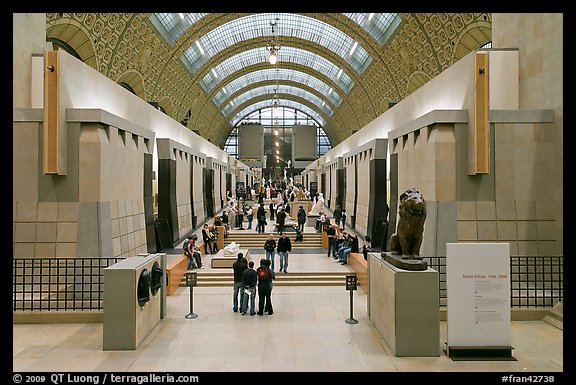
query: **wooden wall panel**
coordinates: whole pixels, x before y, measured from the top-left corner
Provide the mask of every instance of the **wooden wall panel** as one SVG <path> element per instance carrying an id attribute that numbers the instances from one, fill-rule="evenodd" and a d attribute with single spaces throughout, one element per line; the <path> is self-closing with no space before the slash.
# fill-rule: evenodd
<path id="1" fill-rule="evenodd" d="M 489 173 L 489 168 L 489 101 L 488 97 L 489 93 L 488 76 L 489 76 L 488 59 L 488 52 L 484 51 L 476 53 L 475 62 L 475 93 L 474 132 L 475 166 L 474 173 Z"/>
<path id="2" fill-rule="evenodd" d="M 57 51 L 50 51 L 46 50 L 44 57 L 45 66 L 44 67 L 44 115 L 43 150 L 44 156 L 43 169 L 45 174 L 57 174 L 59 165 L 58 163 L 59 155 L 59 108 L 58 59 Z"/>

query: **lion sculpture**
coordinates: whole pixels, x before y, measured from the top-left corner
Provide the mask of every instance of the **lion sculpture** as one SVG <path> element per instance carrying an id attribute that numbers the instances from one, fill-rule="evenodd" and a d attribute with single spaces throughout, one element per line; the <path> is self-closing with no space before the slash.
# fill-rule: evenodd
<path id="1" fill-rule="evenodd" d="M 419 254 L 421 245 L 425 219 L 427 214 L 426 207 L 426 203 L 422 194 L 416 188 L 410 188 L 400 195 L 399 214 L 399 220 L 396 232 L 391 236 L 389 244 L 392 254 L 399 254 L 403 256 L 402 258 L 420 259 Z"/>

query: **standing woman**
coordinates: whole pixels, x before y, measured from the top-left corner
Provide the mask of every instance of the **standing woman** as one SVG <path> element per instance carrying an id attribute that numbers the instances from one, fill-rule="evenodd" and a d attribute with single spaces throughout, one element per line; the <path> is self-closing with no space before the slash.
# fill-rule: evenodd
<path id="1" fill-rule="evenodd" d="M 265 241 L 264 248 L 266 252 L 266 258 L 267 260 L 271 260 L 271 268 L 273 271 L 275 270 L 274 265 L 275 256 L 276 242 L 272 233 L 270 233 L 268 239 Z"/>
<path id="2" fill-rule="evenodd" d="M 256 231 L 259 233 L 264 233 L 265 231 L 266 221 L 264 204 L 260 204 L 260 205 L 257 210 L 257 216 L 256 214 L 257 222 Z"/>
<path id="3" fill-rule="evenodd" d="M 246 211 L 247 217 L 248 225 L 247 229 L 252 229 L 253 214 L 253 210 L 251 206 L 249 206 L 247 212 Z"/>
<path id="4" fill-rule="evenodd" d="M 272 281 L 275 277 L 274 273 L 268 266 L 269 261 L 265 259 L 260 259 L 260 265 L 257 269 L 258 287 L 259 305 L 257 314 L 262 316 L 264 311 L 268 312 L 268 316 L 273 314 L 273 309 L 271 301 Z"/>
<path id="5" fill-rule="evenodd" d="M 270 220 L 273 221 L 275 220 L 276 205 L 274 201 L 272 201 L 269 205 Z"/>
<path id="6" fill-rule="evenodd" d="M 297 213 L 297 219 L 298 227 L 302 233 L 303 231 L 304 233 L 304 224 L 305 226 L 307 216 L 303 206 L 299 206 L 299 209 Z"/>
<path id="7" fill-rule="evenodd" d="M 209 253 L 212 254 L 214 253 L 214 249 L 211 237 L 209 233 L 209 231 L 208 224 L 204 224 L 203 227 L 202 232 L 203 242 L 205 246 L 205 253 Z"/>

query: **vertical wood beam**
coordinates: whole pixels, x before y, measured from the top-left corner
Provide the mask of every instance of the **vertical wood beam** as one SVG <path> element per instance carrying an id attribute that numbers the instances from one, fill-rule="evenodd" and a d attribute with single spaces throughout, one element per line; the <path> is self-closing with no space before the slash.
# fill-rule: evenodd
<path id="1" fill-rule="evenodd" d="M 44 156 L 43 167 L 44 174 L 57 174 L 59 169 L 59 107 L 58 58 L 57 51 L 52 51 L 46 50 L 44 56 L 44 116 L 43 139 L 43 152 Z"/>
<path id="2" fill-rule="evenodd" d="M 489 84 L 488 51 L 476 52 L 475 59 L 475 98 L 474 127 L 474 146 L 475 152 L 474 173 L 489 173 Z"/>

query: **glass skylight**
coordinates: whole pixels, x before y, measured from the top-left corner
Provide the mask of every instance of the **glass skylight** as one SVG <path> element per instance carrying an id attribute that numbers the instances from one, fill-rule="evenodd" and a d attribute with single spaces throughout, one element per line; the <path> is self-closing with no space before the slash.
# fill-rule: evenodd
<path id="1" fill-rule="evenodd" d="M 277 22 L 275 29 L 276 40 L 281 46 L 279 53 L 281 61 L 285 47 L 282 43 L 282 37 L 292 37 L 311 41 L 320 45 L 331 51 L 348 62 L 361 75 L 372 60 L 369 54 L 351 37 L 331 25 L 310 17 L 296 14 L 280 13 L 259 13 L 235 19 L 213 29 L 198 40 L 205 53 L 201 54 L 196 44 L 191 44 L 189 49 L 185 52 L 184 57 L 188 62 L 188 67 L 193 74 L 210 58 L 227 49 L 231 46 L 250 39 L 261 39 L 263 44 L 261 51 L 266 55 L 265 45 L 271 35 L 271 27 L 270 22 Z M 351 54 L 353 45 L 358 45 Z"/>
<path id="2" fill-rule="evenodd" d="M 189 28 L 196 22 L 208 14 L 206 13 L 154 13 L 149 18 L 149 19 L 169 45 L 171 45 Z"/>
<path id="3" fill-rule="evenodd" d="M 355 22 L 372 36 L 380 45 L 384 45 L 401 21 L 400 17 L 393 13 L 345 13 L 343 14 Z"/>
<path id="4" fill-rule="evenodd" d="M 324 82 L 315 77 L 300 71 L 289 69 L 281 69 L 266 69 L 251 72 L 235 79 L 220 90 L 212 99 L 217 106 L 221 106 L 224 101 L 232 95 L 243 88 L 251 86 L 252 84 L 264 81 L 269 84 L 275 84 L 278 82 L 283 82 L 290 81 L 306 85 L 316 90 L 337 107 L 339 106 L 342 101 L 340 95 Z"/>
<path id="5" fill-rule="evenodd" d="M 272 84 L 270 85 L 254 88 L 247 91 L 235 98 L 222 109 L 222 115 L 227 116 L 236 107 L 249 100 L 264 95 L 270 95 L 270 103 L 275 94 L 284 94 L 293 95 L 307 100 L 312 104 L 317 106 L 329 117 L 333 115 L 333 110 L 320 98 L 314 94 L 304 89 L 288 85 L 283 85 L 281 84 L 277 86 Z"/>
<path id="6" fill-rule="evenodd" d="M 349 92 L 354 84 L 351 78 L 343 71 L 340 75 L 341 69 L 337 66 L 322 56 L 305 50 L 291 47 L 283 47 L 279 52 L 280 61 L 282 60 L 309 67 L 333 80 L 345 93 Z M 200 82 L 203 89 L 209 93 L 218 85 L 220 81 L 228 76 L 249 66 L 262 63 L 267 63 L 267 57 L 265 48 L 256 48 L 238 53 L 223 61 L 215 67 L 213 71 L 209 71 Z M 218 75 L 214 76 L 214 72 Z"/>
<path id="7" fill-rule="evenodd" d="M 320 126 L 324 126 L 325 121 L 318 113 L 305 105 L 294 101 L 284 99 L 280 99 L 279 104 L 283 107 L 289 107 L 303 112 L 308 115 L 317 122 Z M 239 122 L 246 116 L 252 112 L 259 109 L 270 107 L 270 100 L 264 100 L 253 104 L 238 112 L 232 120 L 230 120 L 231 125 L 234 126 Z"/>

